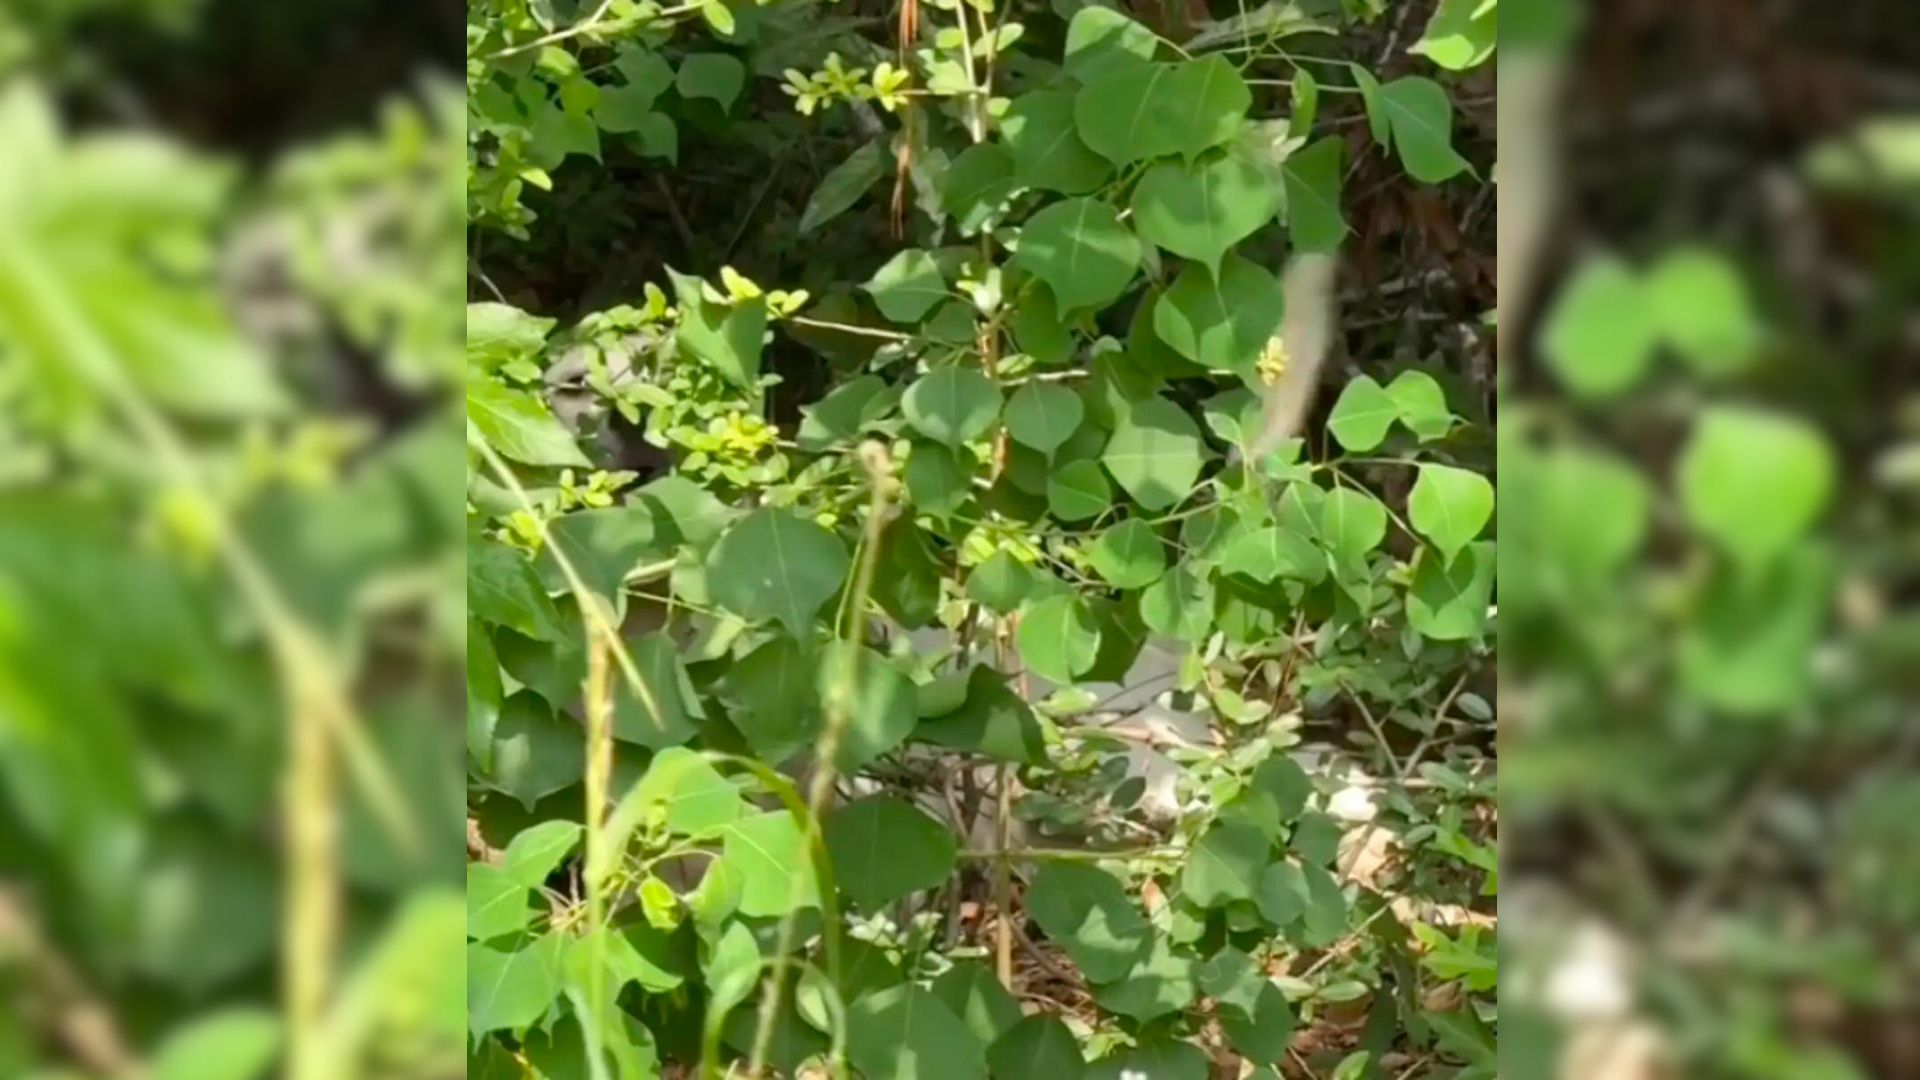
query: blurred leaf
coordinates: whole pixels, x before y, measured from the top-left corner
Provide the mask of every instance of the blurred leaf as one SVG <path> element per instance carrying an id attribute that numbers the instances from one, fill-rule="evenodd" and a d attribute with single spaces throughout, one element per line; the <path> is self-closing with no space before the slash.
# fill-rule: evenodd
<path id="1" fill-rule="evenodd" d="M 1834 454 L 1824 437 L 1811 426 L 1795 418 L 1738 406 L 1717 406 L 1702 412 L 1679 459 L 1676 480 L 1690 522 L 1749 572 L 1757 572 L 1807 534 L 1827 506 L 1835 477 Z"/>
<path id="2" fill-rule="evenodd" d="M 845 160 L 828 173 L 807 203 L 798 226 L 800 234 L 811 233 L 848 210 L 888 171 L 889 164 L 880 141 L 876 139 L 860 146 Z"/>
<path id="3" fill-rule="evenodd" d="M 151 1069 L 153 1080 L 253 1080 L 265 1074 L 279 1048 L 282 1035 L 278 1018 L 267 1010 L 242 1007 L 203 1016 L 170 1033 L 156 1051 Z"/>

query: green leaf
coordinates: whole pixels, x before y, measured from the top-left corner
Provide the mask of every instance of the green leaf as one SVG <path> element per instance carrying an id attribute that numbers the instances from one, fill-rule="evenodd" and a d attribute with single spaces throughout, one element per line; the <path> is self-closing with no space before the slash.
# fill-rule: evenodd
<path id="1" fill-rule="evenodd" d="M 704 754 L 684 747 L 670 747 L 656 754 L 635 786 L 622 798 L 610 820 L 632 818 L 636 823 L 657 820 L 670 832 L 686 836 L 707 835 L 742 818 L 749 808 L 736 786 L 717 771 Z"/>
<path id="2" fill-rule="evenodd" d="M 858 148 L 825 176 L 809 198 L 798 225 L 798 231 L 803 235 L 814 231 L 847 211 L 865 195 L 877 181 L 890 172 L 891 162 L 883 148 L 881 139 L 876 138 Z"/>
<path id="3" fill-rule="evenodd" d="M 1044 736 L 1031 706 L 1008 686 L 1006 677 L 983 664 L 972 669 L 965 683 L 965 695 L 958 706 L 921 722 L 912 734 L 917 740 L 976 753 L 1015 764 L 1042 765 L 1048 760 Z"/>
<path id="4" fill-rule="evenodd" d="M 561 641 L 568 637 L 569 631 L 552 600 L 541 586 L 531 563 L 517 551 L 495 541 L 475 537 L 468 543 L 467 602 L 472 616 L 488 624 L 506 627 L 526 637 L 542 641 Z"/>
<path id="5" fill-rule="evenodd" d="M 957 452 L 939 443 L 915 443 L 908 457 L 904 470 L 907 489 L 914 506 L 938 518 L 946 518 L 961 507 L 972 496 L 973 458 L 964 449 Z"/>
<path id="6" fill-rule="evenodd" d="M 885 794 L 866 797 L 835 810 L 823 826 L 837 885 L 862 910 L 875 912 L 913 893 L 939 886 L 954 872 L 958 841 L 948 829 L 902 799 Z"/>
<path id="7" fill-rule="evenodd" d="M 617 669 L 614 676 L 614 703 L 613 734 L 616 739 L 654 749 L 682 744 L 692 738 L 705 718 L 704 709 L 683 663 L 676 643 L 664 633 L 653 633 L 632 642 L 627 648 L 644 695 L 635 691 L 624 676 L 624 667 Z"/>
<path id="8" fill-rule="evenodd" d="M 1140 615 L 1146 626 L 1157 634 L 1194 643 L 1203 642 L 1212 628 L 1214 593 L 1210 580 L 1183 562 L 1150 585 L 1140 597 Z"/>
<path id="9" fill-rule="evenodd" d="M 1164 1034 L 1157 1034 L 1143 1039 L 1131 1049 L 1109 1055 L 1098 1062 L 1089 1074 L 1095 1080 L 1132 1080 L 1143 1077 L 1153 1080 L 1206 1080 L 1210 1074 L 1208 1056 L 1197 1047 Z"/>
<path id="10" fill-rule="evenodd" d="M 1131 971 L 1147 950 L 1152 933 L 1149 922 L 1129 898 L 1125 884 L 1111 873 L 1086 863 L 1049 861 L 1039 868 L 1027 893 L 1029 913 L 1049 938 L 1063 947 L 1083 974 L 1094 983 L 1112 982 Z"/>
<path id="11" fill-rule="evenodd" d="M 1577 601 L 1590 591 L 1615 588 L 1618 568 L 1645 542 L 1652 499 L 1647 480 L 1632 465 L 1611 454 L 1583 448 L 1562 447 L 1541 455 L 1537 462 L 1537 484 L 1529 483 L 1509 507 L 1522 516 L 1522 530 L 1527 540 L 1538 545 L 1538 557 L 1530 551 L 1515 563 L 1538 564 L 1548 574 L 1545 589 L 1559 599 Z"/>
<path id="12" fill-rule="evenodd" d="M 1118 483 L 1140 505 L 1151 512 L 1170 509 L 1191 495 L 1203 462 L 1203 441 L 1196 424 L 1182 408 L 1163 397 L 1155 396 L 1134 403 L 1120 420 L 1102 454 L 1102 462 Z"/>
<path id="13" fill-rule="evenodd" d="M 899 392 L 878 376 L 868 374 L 858 376 L 835 387 L 813 404 L 802 407 L 803 418 L 796 434 L 796 441 L 803 450 L 817 452 L 853 441 L 867 427 L 884 416 L 899 401 Z"/>
<path id="14" fill-rule="evenodd" d="M 1626 391 L 1643 378 L 1653 359 L 1658 331 L 1648 293 L 1630 266 L 1611 256 L 1594 256 L 1583 261 L 1560 291 L 1543 321 L 1541 348 L 1547 365 L 1571 392 L 1585 398 L 1603 398 Z"/>
<path id="15" fill-rule="evenodd" d="M 528 465 L 589 467 L 590 463 L 581 452 L 572 433 L 554 417 L 542 400 L 534 392 L 510 387 L 492 377 L 475 377 L 468 380 L 466 400 L 468 420 L 490 447 L 505 458 Z"/>
<path id="16" fill-rule="evenodd" d="M 1158 39 L 1153 31 L 1113 9 L 1089 4 L 1075 12 L 1068 25 L 1065 42 L 1063 66 L 1069 76 L 1084 82 L 1110 70 L 1123 70 L 1151 61 L 1157 49 Z"/>
<path id="17" fill-rule="evenodd" d="M 1017 650 L 1026 667 L 1043 678 L 1062 685 L 1070 685 L 1076 676 L 1092 667 L 1099 649 L 1100 635 L 1097 621 L 1077 595 L 1057 595 L 1040 600 L 1027 610 L 1020 620 L 1016 635 Z"/>
<path id="18" fill-rule="evenodd" d="M 1498 1067 L 1499 1055 L 1495 1037 L 1480 1020 L 1470 1004 L 1460 1012 L 1432 1012 L 1424 1014 L 1442 1045 L 1473 1064 L 1491 1069 Z M 1832 1074 L 1835 1078 L 1847 1075 L 1853 1071 L 1849 1065 Z"/>
<path id="19" fill-rule="evenodd" d="M 1330 866 L 1336 858 L 1342 835 L 1342 828 L 1339 822 L 1327 814 L 1315 811 L 1306 813 L 1296 822 L 1288 839 L 1288 847 L 1302 860 L 1303 866 Z"/>
<path id="20" fill-rule="evenodd" d="M 466 357 L 469 365 L 476 365 L 490 373 L 513 361 L 536 357 L 544 347 L 547 338 L 556 324 L 555 319 L 536 317 L 510 305 L 498 303 L 473 303 L 466 306 Z"/>
<path id="21" fill-rule="evenodd" d="M 1392 141 L 1392 126 L 1384 105 L 1381 83 L 1372 73 L 1357 63 L 1349 63 L 1348 67 L 1362 98 L 1371 138 L 1385 151 L 1391 150 Z"/>
<path id="22" fill-rule="evenodd" d="M 1269 838 L 1254 826 L 1239 821 L 1215 825 L 1194 844 L 1182 875 L 1182 892 L 1187 899 L 1203 907 L 1216 907 L 1233 900 L 1252 900 L 1261 875 L 1270 861 Z"/>
<path id="23" fill-rule="evenodd" d="M 1176 952 L 1164 937 L 1155 937 L 1146 953 L 1118 981 L 1094 987 L 1094 998 L 1103 1008 L 1143 1023 L 1186 1009 L 1196 997 L 1195 972 L 1197 966 L 1193 957 L 1183 952 Z"/>
<path id="24" fill-rule="evenodd" d="M 1305 878 L 1298 863 L 1282 859 L 1270 863 L 1262 873 L 1255 891 L 1254 900 L 1263 918 L 1276 927 L 1283 929 L 1302 919 L 1309 904 L 1308 890 Z"/>
<path id="25" fill-rule="evenodd" d="M 1813 689 L 1813 661 L 1832 606 L 1834 572 L 1831 557 L 1817 547 L 1806 545 L 1779 554 L 1756 573 L 1744 573 L 1727 566 L 1719 569 L 1702 589 L 1678 647 L 1681 682 L 1687 696 L 1712 708 L 1736 715 L 1760 716 L 1804 705 Z"/>
<path id="26" fill-rule="evenodd" d="M 1277 755 L 1263 762 L 1255 769 L 1250 786 L 1272 799 L 1281 822 L 1292 823 L 1303 811 L 1313 790 L 1311 782 L 1298 762 L 1289 756 Z"/>
<path id="27" fill-rule="evenodd" d="M 909 983 L 872 992 L 854 1001 L 848 1010 L 847 1057 L 866 1080 L 983 1080 L 986 1076 L 985 1049 L 980 1041 L 934 993 Z"/>
<path id="28" fill-rule="evenodd" d="M 910 517 L 903 515 L 887 526 L 882 538 L 872 589 L 873 597 L 889 616 L 908 629 L 924 628 L 936 618 L 941 600 L 944 569 L 935 559 L 927 535 Z"/>
<path id="29" fill-rule="evenodd" d="M 1084 416 L 1084 406 L 1078 394 L 1068 388 L 1034 379 L 1017 391 L 1007 403 L 1004 418 L 1010 437 L 1050 457 L 1078 428 Z"/>
<path id="30" fill-rule="evenodd" d="M 482 863 L 469 863 L 466 870 L 467 936 L 471 939 L 485 941 L 520 933 L 525 930 L 531 917 L 528 886 L 500 868 Z"/>
<path id="31" fill-rule="evenodd" d="M 871 649 L 835 642 L 827 649 L 821 672 L 821 699 L 829 702 L 842 686 L 850 696 L 841 704 L 847 714 L 847 724 L 835 761 L 841 773 L 851 775 L 901 744 L 914 732 L 918 720 L 914 683 L 884 656 Z"/>
<path id="32" fill-rule="evenodd" d="M 1151 525 L 1139 519 L 1128 519 L 1109 528 L 1097 539 L 1087 553 L 1095 570 L 1112 585 L 1122 589 L 1139 589 L 1156 582 L 1166 571 L 1165 553 L 1160 540 Z"/>
<path id="33" fill-rule="evenodd" d="M 972 570 L 967 577 L 965 590 L 968 598 L 1001 615 L 1006 615 L 1015 610 L 1034 587 L 1033 570 L 1003 547 Z"/>
<path id="34" fill-rule="evenodd" d="M 1447 405 L 1444 392 L 1437 381 L 1424 371 L 1409 369 L 1402 371 L 1386 388 L 1385 393 L 1396 403 L 1398 420 L 1424 442 L 1443 437 L 1451 430 L 1454 419 Z"/>
<path id="35" fill-rule="evenodd" d="M 1233 63 L 1215 55 L 1181 63 L 1114 66 L 1089 79 L 1075 97 L 1075 122 L 1084 143 L 1096 153 L 1117 165 L 1177 154 L 1192 158 L 1235 137 L 1251 105 L 1251 93 Z"/>
<path id="36" fill-rule="evenodd" d="M 733 56 L 725 53 L 694 53 L 682 59 L 676 83 L 677 89 L 681 96 L 688 99 L 705 98 L 715 101 L 723 111 L 730 110 L 742 91 L 746 76 L 745 66 Z"/>
<path id="37" fill-rule="evenodd" d="M 199 1016 L 168 1033 L 155 1052 L 147 1074 L 154 1080 L 256 1080 L 266 1074 L 281 1045 L 281 1022 L 271 1011 L 259 1008 L 231 1007 Z"/>
<path id="38" fill-rule="evenodd" d="M 1462 71 L 1478 66 L 1491 56 L 1497 43 L 1497 3 L 1486 0 L 1442 0 L 1428 22 L 1422 37 L 1407 49 L 1409 53 L 1425 55 L 1437 65 L 1451 71 Z"/>
<path id="39" fill-rule="evenodd" d="M 949 297 L 950 292 L 938 265 L 929 253 L 920 249 L 907 249 L 896 254 L 875 273 L 863 286 L 886 317 L 896 323 L 915 323 L 934 307 Z"/>
<path id="40" fill-rule="evenodd" d="M 1071 92 L 1055 90 L 1037 90 L 1013 99 L 1000 123 L 1001 136 L 1011 160 L 1013 180 L 1023 187 L 1069 195 L 1087 194 L 1099 188 L 1113 173 L 1108 161 L 1092 151 L 1080 137 L 1075 120 L 1075 98 Z"/>
<path id="41" fill-rule="evenodd" d="M 1059 201 L 1032 215 L 1021 232 L 1016 262 L 1048 285 L 1062 312 L 1083 308 L 1102 308 L 1119 297 L 1136 274 L 1142 255 L 1140 242 L 1121 222 L 1111 207 L 1095 199 L 1076 198 Z"/>
<path id="42" fill-rule="evenodd" d="M 710 596 L 716 604 L 748 620 L 775 619 L 798 637 L 806 634 L 818 609 L 839 590 L 848 569 L 848 554 L 839 536 L 786 510 L 769 507 L 754 512 L 725 530 L 705 561 Z"/>
<path id="43" fill-rule="evenodd" d="M 1251 1009 L 1224 1007 L 1220 1012 L 1221 1025 L 1232 1045 L 1251 1061 L 1277 1065 L 1286 1055 L 1294 1035 L 1295 1017 L 1284 992 L 1270 980 L 1262 979 L 1257 997 Z"/>
<path id="44" fill-rule="evenodd" d="M 1050 512 L 1061 520 L 1071 522 L 1094 518 L 1112 506 L 1112 492 L 1101 467 L 1093 461 L 1080 460 L 1067 463 L 1052 471 L 1048 479 L 1047 498 Z"/>
<path id="45" fill-rule="evenodd" d="M 1287 133 L 1288 137 L 1304 139 L 1309 135 L 1317 118 L 1320 99 L 1320 87 L 1318 81 L 1307 68 L 1296 68 L 1289 94 L 1290 111 Z"/>
<path id="46" fill-rule="evenodd" d="M 988 1048 L 988 1062 L 994 1080 L 1080 1080 L 1085 1071 L 1085 1064 L 1077 1041 L 1068 1027 L 1057 1017 L 1041 1014 L 1021 1018 Z"/>
<path id="47" fill-rule="evenodd" d="M 1278 193 L 1260 169 L 1239 155 L 1212 153 L 1191 161 L 1166 160 L 1155 164 L 1139 179 L 1131 198 L 1134 227 L 1141 237 L 1169 252 L 1203 265 L 1210 275 L 1218 269 L 1222 256 L 1272 218 L 1278 210 Z"/>
<path id="48" fill-rule="evenodd" d="M 498 1029 L 519 1030 L 539 1021 L 559 994 L 562 983 L 563 964 L 568 938 L 561 932 L 549 932 L 518 951 L 506 952 L 484 944 L 474 944 L 467 949 L 467 1021 L 475 1035 Z"/>
<path id="49" fill-rule="evenodd" d="M 1366 556 L 1385 539 L 1388 518 L 1385 507 L 1374 496 L 1364 491 L 1342 487 L 1327 494 L 1321 508 L 1320 519 L 1321 536 L 1339 569 L 1356 571 L 1364 569 Z"/>
<path id="50" fill-rule="evenodd" d="M 1761 347 L 1762 331 L 1746 286 L 1737 268 L 1726 256 L 1706 248 L 1683 246 L 1670 250 L 1648 271 L 1643 295 L 1652 308 L 1653 320 L 1664 337 L 1697 374 L 1709 378 L 1733 375 L 1746 368 Z"/>
<path id="51" fill-rule="evenodd" d="M 1199 966 L 1196 972 L 1197 985 L 1202 993 L 1214 999 L 1222 1007 L 1251 1012 L 1257 1005 L 1261 986 L 1270 983 L 1252 957 L 1238 948 L 1228 945 Z"/>
<path id="52" fill-rule="evenodd" d="M 1383 86 L 1379 90 L 1380 106 L 1392 128 L 1393 136 L 1402 164 L 1410 175 L 1424 183 L 1440 183 L 1469 168 L 1468 163 L 1451 146 L 1452 108 L 1444 90 L 1439 84 L 1420 76 L 1405 76 Z"/>
<path id="53" fill-rule="evenodd" d="M 1345 142 L 1338 136 L 1328 136 L 1289 155 L 1281 164 L 1286 211 L 1291 241 L 1295 250 L 1303 252 L 1334 252 L 1350 231 L 1341 208 Z"/>
<path id="54" fill-rule="evenodd" d="M 714 32 L 723 39 L 729 39 L 734 36 L 737 28 L 737 19 L 727 0 L 700 0 L 698 9 L 703 19 Z"/>
<path id="55" fill-rule="evenodd" d="M 1001 401 L 999 388 L 979 370 L 957 363 L 935 369 L 918 379 L 906 392 L 902 400 L 902 410 L 908 421 L 922 436 L 954 448 L 987 434 L 999 416 Z"/>
<path id="56" fill-rule="evenodd" d="M 604 600 L 624 597 L 624 577 L 645 559 L 671 555 L 671 547 L 658 542 L 652 512 L 643 504 L 566 512 L 548 523 L 548 545 L 542 550 L 536 567 L 544 587 L 553 592 L 564 592 L 571 586 L 555 552 L 564 556 L 588 590 Z"/>
<path id="57" fill-rule="evenodd" d="M 1230 543 L 1219 556 L 1219 566 L 1224 572 L 1243 575 L 1265 584 L 1280 578 L 1297 580 L 1313 586 L 1326 578 L 1328 557 L 1310 538 L 1295 528 L 1281 523 L 1245 532 Z"/>
<path id="58" fill-rule="evenodd" d="M 1307 885 L 1308 906 L 1303 919 L 1301 939 L 1311 948 L 1323 947 L 1340 939 L 1347 931 L 1348 906 L 1340 885 L 1324 867 L 1308 863 L 1301 869 Z"/>
<path id="59" fill-rule="evenodd" d="M 550 706 L 535 693 L 523 690 L 506 699 L 495 731 L 492 772 L 488 778 L 493 787 L 511 796 L 529 808 L 541 798 L 579 782 L 583 769 L 584 737 L 577 723 L 556 718 Z"/>
<path id="60" fill-rule="evenodd" d="M 1094 663 L 1081 677 L 1086 682 L 1124 682 L 1133 669 L 1146 642 L 1146 628 L 1138 618 L 1136 597 L 1130 595 L 1117 599 L 1096 597 L 1089 600 L 1099 627 L 1100 643 Z"/>
<path id="61" fill-rule="evenodd" d="M 1328 432 L 1349 452 L 1361 453 L 1373 450 L 1383 442 L 1390 427 L 1400 414 L 1400 406 L 1377 381 L 1368 375 L 1359 375 L 1349 381 L 1336 401 L 1327 421 Z"/>
<path id="62" fill-rule="evenodd" d="M 1821 432 L 1798 418 L 1749 407 L 1724 405 L 1709 408 L 1699 417 L 1678 462 L 1676 481 L 1689 523 L 1749 571 L 1757 571 L 1801 540 L 1819 519 L 1829 502 L 1836 476 L 1835 454 Z"/>
<path id="63" fill-rule="evenodd" d="M 976 235 L 1003 214 L 1017 187 L 1015 158 L 1006 147 L 991 142 L 970 146 L 955 158 L 948 169 L 942 190 L 942 207 L 955 221 L 962 236 Z"/>
<path id="64" fill-rule="evenodd" d="M 722 828 L 723 858 L 730 871 L 739 875 L 740 890 L 738 909 L 744 915 L 756 917 L 779 917 L 794 909 L 818 904 L 818 892 L 805 834 L 790 812 L 782 809 L 750 816 L 729 823 Z"/>
<path id="65" fill-rule="evenodd" d="M 501 871 L 524 888 L 538 888 L 578 845 L 583 835 L 583 827 L 575 821 L 553 820 L 526 828 L 514 836 L 503 853 Z"/>
<path id="66" fill-rule="evenodd" d="M 1071 359 L 1076 346 L 1072 330 L 1061 318 L 1051 290 L 1037 282 L 1024 289 L 1010 320 L 1010 328 L 1017 346 L 1043 366 L 1055 366 L 1065 364 Z"/>
<path id="67" fill-rule="evenodd" d="M 713 368 L 733 386 L 750 391 L 757 388 L 767 319 L 765 298 L 757 297 L 729 304 L 717 304 L 705 299 L 701 279 L 680 273 L 669 268 L 668 273 L 675 287 L 681 318 L 676 330 L 676 341 L 689 355 Z"/>
<path id="68" fill-rule="evenodd" d="M 643 157 L 662 159 L 674 164 L 678 164 L 678 131 L 672 119 L 663 113 L 653 113 L 641 120 L 636 136 L 638 151 Z"/>
<path id="69" fill-rule="evenodd" d="M 750 996 L 759 979 L 763 959 L 760 946 L 748 924 L 740 920 L 728 920 L 724 928 L 710 940 L 710 947 L 703 964 L 703 971 L 711 997 L 707 1008 L 722 1011 L 730 1009 Z M 709 881 L 715 876 L 714 871 L 727 865 L 722 861 L 709 870 Z"/>
<path id="70" fill-rule="evenodd" d="M 675 74 L 668 62 L 657 52 L 642 47 L 636 42 L 628 41 L 620 45 L 614 65 L 629 87 L 647 95 L 649 102 L 674 84 Z"/>
<path id="71" fill-rule="evenodd" d="M 483 770 L 491 769 L 491 745 L 504 695 L 498 660 L 487 628 L 476 621 L 469 621 L 466 638 L 466 683 L 467 748 L 470 758 Z"/>
<path id="72" fill-rule="evenodd" d="M 592 108 L 592 121 L 603 131 L 613 134 L 635 134 L 645 131 L 660 115 L 654 111 L 657 93 L 631 86 L 602 86 Z"/>
<path id="73" fill-rule="evenodd" d="M 1465 640 L 1477 635 L 1485 623 L 1494 581 L 1495 562 L 1491 542 L 1468 545 L 1450 563 L 1424 550 L 1417 559 L 1406 600 L 1408 620 L 1415 630 L 1431 639 L 1439 641 Z"/>
<path id="74" fill-rule="evenodd" d="M 956 963 L 932 982 L 930 989 L 966 1026 L 984 1046 L 990 1046 L 1022 1019 L 1023 1014 L 1018 1003 L 985 966 L 973 961 L 962 961 Z"/>
<path id="75" fill-rule="evenodd" d="M 646 507 L 653 516 L 655 527 L 663 543 L 686 545 L 702 551 L 739 512 L 722 503 L 703 487 L 684 476 L 672 475 L 649 482 L 634 492 L 633 501 Z"/>
<path id="76" fill-rule="evenodd" d="M 1280 282 L 1267 270 L 1236 254 L 1227 256 L 1215 275 L 1198 263 L 1189 263 L 1155 305 L 1152 320 L 1156 334 L 1182 356 L 1212 370 L 1234 371 L 1250 384 L 1258 384 L 1257 365 L 1270 340 L 1279 329 L 1283 316 L 1284 298 Z"/>
<path id="77" fill-rule="evenodd" d="M 1494 488 L 1483 475 L 1464 469 L 1432 463 L 1423 463 L 1408 499 L 1409 520 L 1413 529 L 1428 539 L 1448 562 L 1480 533 L 1493 514 Z"/>
<path id="78" fill-rule="evenodd" d="M 727 687 L 741 705 L 731 718 L 757 756 L 777 765 L 816 741 L 821 724 L 817 660 L 794 638 L 781 634 L 771 638 L 736 661 L 726 673 Z"/>

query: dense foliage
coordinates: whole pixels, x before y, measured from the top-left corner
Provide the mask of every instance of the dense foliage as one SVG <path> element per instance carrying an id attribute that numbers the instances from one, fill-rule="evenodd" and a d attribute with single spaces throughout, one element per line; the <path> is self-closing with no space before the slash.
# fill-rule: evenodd
<path id="1" fill-rule="evenodd" d="M 1288 382 L 1293 268 L 1325 267 L 1358 234 L 1373 260 L 1419 250 L 1357 212 L 1388 203 L 1349 191 L 1355 177 L 1405 196 L 1408 215 L 1472 216 L 1492 165 L 1483 147 L 1456 148 L 1448 83 L 1491 53 L 1495 2 L 1271 4 L 1240 13 L 962 0 L 894 6 L 474 0 L 469 19 L 468 599 L 468 1011 L 474 1076 L 717 1076 L 733 1068 L 907 1077 L 1493 1075 L 1491 608 L 1494 568 L 1484 293 L 1445 316 L 1339 328 L 1339 373 L 1305 429 L 1273 431 L 1268 403 Z M 1321 382 L 1318 354 L 1294 378 Z"/>
<path id="2" fill-rule="evenodd" d="M 463 462 L 454 391 L 461 381 L 461 115 L 456 87 L 405 97 L 391 84 L 317 93 L 354 122 L 309 139 L 288 135 L 252 165 L 165 127 L 186 97 L 220 85 L 222 68 L 204 68 L 173 94 L 111 63 L 113 45 L 168 24 L 188 48 L 198 3 L 32 3 L 0 11 L 0 1076 L 55 1079 L 445 1078 L 463 1072 L 457 696 L 464 631 L 459 487 Z M 266 9 L 224 27 L 265 41 L 277 25 Z"/>

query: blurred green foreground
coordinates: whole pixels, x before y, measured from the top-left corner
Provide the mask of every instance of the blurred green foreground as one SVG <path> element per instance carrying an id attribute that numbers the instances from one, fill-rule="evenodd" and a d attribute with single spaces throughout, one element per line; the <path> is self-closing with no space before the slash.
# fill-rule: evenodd
<path id="1" fill-rule="evenodd" d="M 412 78 L 379 91 L 386 103 L 303 115 L 297 138 L 235 123 L 237 153 L 210 122 L 188 135 L 170 129 L 179 115 L 211 116 L 194 94 L 247 93 L 225 67 L 167 68 L 203 53 L 199 16 L 220 15 L 222 40 L 294 47 L 309 13 L 249 17 L 228 5 L 31 2 L 0 6 L 0 1077 L 204 1080 L 455 1077 L 465 1070 L 460 741 L 464 639 L 461 428 L 449 407 L 462 360 L 463 136 L 458 92 Z M 234 110 L 272 119 L 269 100 Z"/>

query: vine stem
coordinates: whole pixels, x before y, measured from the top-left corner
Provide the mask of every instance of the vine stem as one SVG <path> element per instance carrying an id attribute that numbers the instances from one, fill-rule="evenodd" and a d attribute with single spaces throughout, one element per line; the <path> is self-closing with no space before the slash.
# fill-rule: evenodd
<path id="1" fill-rule="evenodd" d="M 1096 861 L 1138 859 L 1162 860 L 1184 858 L 1185 852 L 1179 849 L 1157 847 L 1153 848 L 1107 850 L 1062 848 L 1023 848 L 957 852 L 955 857 L 961 861 L 974 862 L 991 861 L 995 862 Z"/>
<path id="2" fill-rule="evenodd" d="M 825 693 L 825 722 L 814 749 L 814 771 L 808 786 L 803 823 L 807 850 L 817 853 L 825 848 L 820 815 L 833 793 L 837 775 L 836 760 L 858 692 L 857 681 L 866 611 L 895 484 L 888 452 L 879 442 L 869 441 L 861 445 L 858 458 L 868 474 L 871 496 L 840 637 L 841 656 L 831 667 Z M 773 959 L 763 991 L 748 1067 L 748 1076 L 762 1077 L 784 995 L 786 976 L 797 933 L 796 915 L 803 898 L 806 874 L 794 874 L 793 900 L 779 923 Z M 828 932 L 830 981 L 837 982 L 837 929 Z M 829 1066 L 836 1077 L 845 1073 L 845 1062 L 837 1057 Z M 832 881 L 818 881 L 815 886 L 824 892 L 832 888 Z"/>
<path id="3" fill-rule="evenodd" d="M 550 33 L 515 46 L 509 46 L 485 56 L 482 60 L 489 62 L 552 45 L 587 33 L 597 28 L 611 7 L 613 0 L 602 0 L 599 6 L 588 17 L 561 30 Z"/>
<path id="4" fill-rule="evenodd" d="M 585 787 L 585 853 L 588 867 L 606 866 L 606 832 L 604 827 L 613 757 L 611 689 L 607 642 L 599 639 L 589 643 L 585 709 L 587 721 Z M 584 880 L 588 914 L 588 984 L 585 990 L 588 1016 L 581 1019 L 583 1030 L 591 1028 L 596 1034 L 606 1014 L 606 943 L 603 931 L 607 913 L 605 880 L 589 873 Z M 588 1035 L 593 1076 L 605 1076 L 605 1058 Z"/>
<path id="5" fill-rule="evenodd" d="M 913 335 L 872 327 L 867 327 L 795 315 L 787 317 L 785 321 L 813 328 L 902 342 L 915 341 Z"/>

